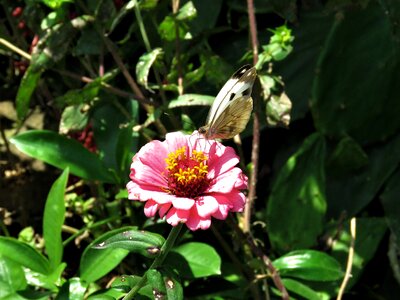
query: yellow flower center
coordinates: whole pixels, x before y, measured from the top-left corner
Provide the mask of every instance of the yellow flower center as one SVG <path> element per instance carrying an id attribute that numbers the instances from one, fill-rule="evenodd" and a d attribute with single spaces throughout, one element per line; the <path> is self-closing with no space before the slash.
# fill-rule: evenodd
<path id="1" fill-rule="evenodd" d="M 211 181 L 207 178 L 208 170 L 208 164 L 207 166 L 208 157 L 201 151 L 193 150 L 189 157 L 188 156 L 185 145 L 174 152 L 171 152 L 165 160 L 167 164 L 166 171 L 164 174 L 168 182 L 167 192 L 175 195 L 179 197 L 183 197 L 194 198 L 202 194 L 209 185 Z"/>

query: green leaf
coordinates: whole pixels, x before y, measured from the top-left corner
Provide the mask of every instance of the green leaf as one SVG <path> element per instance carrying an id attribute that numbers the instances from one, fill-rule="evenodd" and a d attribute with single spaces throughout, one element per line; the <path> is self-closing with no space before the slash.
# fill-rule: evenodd
<path id="1" fill-rule="evenodd" d="M 197 15 L 197 11 L 195 6 L 194 6 L 192 1 L 188 1 L 187 3 L 182 6 L 179 10 L 177 15 L 176 18 L 179 21 L 190 20 L 196 17 Z"/>
<path id="2" fill-rule="evenodd" d="M 2 299 L 6 293 L 3 294 L 4 290 L 7 290 L 7 292 L 14 292 L 25 289 L 27 286 L 27 284 L 23 270 L 21 265 L 7 257 L 0 255 L 0 282 L 6 286 L 6 289 L 0 287 L 0 298 Z"/>
<path id="3" fill-rule="evenodd" d="M 352 269 L 351 276 L 346 289 L 348 290 L 357 282 L 365 268 L 366 264 L 374 257 L 383 237 L 387 230 L 387 226 L 383 218 L 358 218 L 356 221 L 356 237 L 354 250 L 355 252 Z M 349 249 L 351 237 L 349 227 L 350 229 L 349 221 L 341 225 L 342 229 L 340 235 L 333 245 L 332 250 L 332 256 L 338 260 L 344 268 L 347 263 Z M 337 230 L 336 228 L 333 234 L 336 234 Z"/>
<path id="4" fill-rule="evenodd" d="M 132 230 L 132 227 L 126 227 L 113 230 L 102 235 L 96 239 L 90 244 L 86 247 L 82 255 L 80 263 L 80 278 L 88 283 L 94 282 L 95 281 L 107 274 L 113 269 L 128 255 L 129 251 L 124 249 L 109 248 L 105 249 L 94 249 L 94 245 L 95 246 L 106 240 L 114 235 L 128 230 Z"/>
<path id="5" fill-rule="evenodd" d="M 57 266 L 57 268 L 50 273 L 46 274 L 39 273 L 31 270 L 32 269 L 24 269 L 26 280 L 27 278 L 28 285 L 29 285 L 50 290 L 57 290 L 57 285 L 59 285 L 62 280 L 62 274 L 65 269 L 66 265 L 66 263 L 61 263 L 61 264 Z"/>
<path id="6" fill-rule="evenodd" d="M 103 80 L 103 77 L 97 77 L 94 81 L 87 84 L 82 88 L 78 89 L 71 89 L 61 96 L 57 97 L 55 100 L 55 102 L 63 106 L 66 105 L 80 105 L 87 104 L 96 99 L 100 89 L 101 84 Z"/>
<path id="7" fill-rule="evenodd" d="M 189 26 L 184 21 L 178 22 L 174 17 L 170 16 L 166 16 L 165 18 L 160 24 L 158 28 L 158 31 L 162 39 L 166 40 L 167 41 L 174 41 L 175 39 L 188 40 L 192 38 L 192 36 L 190 32 L 189 31 Z"/>
<path id="8" fill-rule="evenodd" d="M 82 23 L 80 26 L 87 24 L 83 17 L 81 17 L 64 23 L 58 24 L 47 30 L 45 32 L 34 49 L 32 54 L 31 65 L 35 72 L 39 72 L 40 70 L 52 67 L 55 63 L 59 62 L 66 54 L 69 50 L 70 43 L 74 40 L 77 29 L 74 27 L 78 25 L 75 23 Z"/>
<path id="9" fill-rule="evenodd" d="M 312 250 L 295 250 L 273 261 L 274 266 L 282 277 L 289 276 L 307 280 L 318 281 L 333 281 L 342 278 L 344 274 L 338 261 L 323 252 Z"/>
<path id="10" fill-rule="evenodd" d="M 20 134 L 11 138 L 10 140 L 20 151 L 37 159 L 43 160 L 43 161 L 61 169 L 69 167 L 72 174 L 85 179 L 94 180 L 99 180 L 103 182 L 113 183 L 115 180 L 96 155 L 90 152 L 78 142 L 60 135 L 54 132 L 45 130 L 32 130 Z"/>
<path id="11" fill-rule="evenodd" d="M 133 125 L 130 126 L 127 119 L 127 115 L 121 113 L 121 110 L 115 106 L 107 103 L 107 104 L 97 107 L 93 112 L 93 129 L 95 141 L 99 152 L 99 154 L 106 167 L 115 170 L 120 174 L 121 170 L 118 164 L 122 158 L 117 156 L 121 150 L 118 146 L 118 143 L 121 143 L 120 138 L 124 137 L 122 132 L 123 130 L 127 134 L 126 130 L 130 131 L 131 135 L 133 134 L 132 129 Z M 136 118 L 134 110 L 134 106 L 129 102 L 127 110 L 132 118 L 132 123 L 136 124 L 135 120 Z M 129 140 L 125 147 L 130 147 L 134 141 Z M 117 101 L 114 97 L 110 99 Z M 130 162 L 125 168 L 130 166 Z"/>
<path id="12" fill-rule="evenodd" d="M 62 230 L 62 226 L 64 223 L 66 210 L 64 200 L 65 190 L 68 179 L 69 169 L 67 168 L 53 184 L 48 195 L 45 206 L 43 220 L 43 236 L 45 243 L 46 252 L 49 258 L 52 270 L 55 270 L 60 264 L 62 260 L 63 251 L 62 236 L 61 238 Z"/>
<path id="13" fill-rule="evenodd" d="M 41 0 L 44 4 L 53 9 L 55 9 L 60 8 L 63 3 L 70 3 L 74 1 L 72 0 Z"/>
<path id="14" fill-rule="evenodd" d="M 191 30 L 194 36 L 201 34 L 208 30 L 213 29 L 216 27 L 217 20 L 221 10 L 223 1 L 221 0 L 194 0 L 192 2 L 197 12 L 196 18 L 191 21 Z"/>
<path id="15" fill-rule="evenodd" d="M 4 237 L 0 236 L 0 255 L 8 258 L 20 264 L 21 265 L 39 273 L 46 274 L 50 274 L 50 265 L 49 261 L 32 247 L 13 238 Z"/>
<path id="16" fill-rule="evenodd" d="M 316 68 L 317 60 L 322 49 L 321 45 L 323 44 L 327 37 L 332 25 L 333 16 L 325 13 L 320 10 L 316 11 L 306 10 L 299 10 L 298 21 L 299 26 L 294 26 L 292 35 L 296 37 L 293 43 L 293 51 L 284 61 L 274 63 L 274 69 L 275 73 L 281 75 L 285 82 L 285 91 L 293 103 L 293 107 L 291 117 L 293 121 L 303 118 L 309 110 L 309 100 L 311 96 L 311 92 L 313 81 L 317 73 Z"/>
<path id="17" fill-rule="evenodd" d="M 194 106 L 211 106 L 215 99 L 215 97 L 213 96 L 204 95 L 196 94 L 184 94 L 173 100 L 169 102 L 168 108 L 172 109 L 173 108 L 183 107 Z"/>
<path id="18" fill-rule="evenodd" d="M 59 128 L 59 133 L 66 134 L 72 131 L 83 130 L 87 125 L 89 120 L 89 116 L 87 112 L 84 112 L 83 107 L 84 109 L 85 104 L 78 104 L 80 105 L 67 106 L 64 110 L 61 117 Z"/>
<path id="19" fill-rule="evenodd" d="M 96 31 L 95 29 L 91 27 L 87 27 L 82 30 L 82 33 L 77 42 L 76 46 L 73 50 L 73 54 L 76 56 L 87 55 L 97 55 L 101 54 L 103 43 L 103 42 L 100 36 Z"/>
<path id="20" fill-rule="evenodd" d="M 88 300 L 109 300 L 122 299 L 122 298 L 126 293 L 119 290 L 118 289 L 110 288 L 111 289 L 106 289 L 98 290 L 87 297 Z M 128 289 L 127 293 L 129 291 Z"/>
<path id="21" fill-rule="evenodd" d="M 140 230 L 124 228 L 123 232 L 121 229 L 112 231 L 113 233 L 111 236 L 108 234 L 106 239 L 102 239 L 99 243 L 92 247 L 95 249 L 125 249 L 131 252 L 139 253 L 147 257 L 153 257 L 157 256 L 160 252 L 160 247 L 164 244 L 165 240 L 163 237 L 157 234 Z"/>
<path id="22" fill-rule="evenodd" d="M 178 274 L 172 270 L 168 268 L 164 267 L 160 271 L 163 277 L 163 281 L 164 281 L 167 292 L 167 298 L 170 299 L 178 299 L 176 300 L 184 299 L 183 290 L 183 288 L 179 278 Z"/>
<path id="23" fill-rule="evenodd" d="M 271 95 L 270 99 L 266 104 L 266 111 L 267 121 L 268 125 L 273 126 L 277 126 L 288 127 L 290 123 L 290 116 L 292 105 L 292 103 L 285 92 L 283 92 L 279 95 Z"/>
<path id="24" fill-rule="evenodd" d="M 326 169 L 328 177 L 327 183 L 328 217 L 338 218 L 345 210 L 348 216 L 352 216 L 358 213 L 376 197 L 385 183 L 397 167 L 400 161 L 400 157 L 398 154 L 400 150 L 400 134 L 384 144 L 379 144 L 373 147 L 369 147 L 365 152 L 369 159 L 368 164 L 359 170 L 343 174 L 339 177 L 334 176 L 337 174 L 331 174 L 330 169 Z"/>
<path id="25" fill-rule="evenodd" d="M 18 119 L 21 120 L 25 117 L 28 112 L 30 103 L 31 97 L 37 85 L 42 73 L 42 70 L 36 70 L 30 65 L 26 71 L 23 77 L 19 86 L 16 98 L 16 107 Z"/>
<path id="26" fill-rule="evenodd" d="M 143 278 L 135 275 L 122 275 L 118 277 L 112 282 L 111 287 L 117 289 L 117 290 L 121 290 L 127 293 L 128 292 Z"/>
<path id="27" fill-rule="evenodd" d="M 108 34 L 109 35 L 127 14 L 134 9 L 135 5 L 137 4 L 137 0 L 131 0 L 124 4 L 124 6 L 119 10 L 117 14 L 113 19 L 111 23 L 110 28 Z"/>
<path id="28" fill-rule="evenodd" d="M 146 272 L 147 278 L 147 280 L 152 289 L 154 297 L 158 299 L 162 298 L 161 299 L 166 297 L 167 293 L 166 287 L 161 273 L 157 270 L 155 269 L 151 269 Z"/>
<path id="29" fill-rule="evenodd" d="M 330 156 L 328 162 L 328 166 L 329 172 L 338 176 L 342 174 L 342 175 L 359 169 L 364 166 L 368 165 L 368 157 L 367 155 L 358 143 L 354 141 L 351 137 L 347 136 L 341 139 Z"/>
<path id="30" fill-rule="evenodd" d="M 318 72 L 314 82 L 311 104 L 312 112 L 317 130 L 323 134 L 339 138 L 345 133 L 351 136 L 358 142 L 362 144 L 368 144 L 381 141 L 391 136 L 400 129 L 400 119 L 398 113 L 400 106 L 398 99 L 399 92 L 396 83 L 400 81 L 400 67 L 398 42 L 395 38 L 390 20 L 387 16 L 387 7 L 379 2 L 370 1 L 366 9 L 346 10 L 340 18 L 336 18 L 319 58 L 319 62 L 316 68 Z"/>
<path id="31" fill-rule="evenodd" d="M 147 89 L 149 88 L 148 85 L 148 78 L 151 66 L 154 64 L 157 59 L 163 55 L 163 51 L 162 48 L 156 48 L 151 51 L 151 52 L 144 54 L 140 57 L 138 62 L 136 66 L 136 75 L 138 83 L 142 85 Z"/>
<path id="32" fill-rule="evenodd" d="M 400 203 L 399 199 L 400 191 L 400 170 L 398 169 L 391 177 L 386 186 L 385 189 L 380 198 L 384 209 L 385 214 L 385 218 L 389 227 L 391 231 L 395 236 L 398 245 L 400 245 L 400 222 L 399 218 L 400 214 Z"/>
<path id="33" fill-rule="evenodd" d="M 306 299 L 313 300 L 321 300 L 320 296 L 317 292 L 310 288 L 306 285 L 296 280 L 291 279 L 287 278 L 282 278 L 282 281 L 284 285 L 287 290 L 301 296 L 302 297 Z"/>
<path id="34" fill-rule="evenodd" d="M 61 9 L 62 10 L 53 11 L 48 14 L 45 18 L 43 18 L 40 24 L 40 28 L 44 31 L 49 29 L 59 23 L 63 22 L 63 21 L 66 17 L 66 11 Z"/>
<path id="35" fill-rule="evenodd" d="M 306 139 L 300 149 L 291 157 L 288 160 L 281 170 L 274 184 L 268 201 L 267 214 L 267 218 L 269 226 L 269 237 L 273 247 L 279 251 L 284 252 L 288 250 L 306 248 L 316 244 L 318 235 L 322 232 L 324 224 L 324 218 L 326 210 L 324 161 L 325 157 L 325 141 L 323 137 L 318 134 L 313 134 Z"/>
<path id="36" fill-rule="evenodd" d="M 177 269 L 182 276 L 189 278 L 199 278 L 208 276 L 221 274 L 221 259 L 220 257 L 213 247 L 207 244 L 194 242 L 184 244 L 172 249 L 166 260 L 168 265 L 172 266 Z"/>
<path id="37" fill-rule="evenodd" d="M 116 152 L 115 150 L 117 165 L 117 170 L 121 171 L 120 177 L 124 179 L 128 178 L 130 170 L 130 165 L 132 161 L 132 158 L 138 150 L 139 140 L 139 136 L 140 136 L 138 132 L 133 131 L 131 126 L 127 126 L 127 127 L 120 129 L 116 146 Z"/>
<path id="38" fill-rule="evenodd" d="M 69 286 L 69 292 L 68 299 L 84 299 L 84 297 L 87 287 L 87 285 L 81 278 L 77 277 L 73 277 L 75 278 L 71 278 L 68 280 Z"/>

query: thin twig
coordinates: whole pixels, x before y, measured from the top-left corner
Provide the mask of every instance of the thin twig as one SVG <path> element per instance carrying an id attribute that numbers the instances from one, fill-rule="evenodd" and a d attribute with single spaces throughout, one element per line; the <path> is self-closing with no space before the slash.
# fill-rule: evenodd
<path id="1" fill-rule="evenodd" d="M 6 40 L 2 38 L 0 38 L 0 44 L 2 44 L 14 52 L 18 54 L 28 60 L 31 60 L 31 55 L 14 45 Z"/>
<path id="2" fill-rule="evenodd" d="M 245 207 L 244 216 L 243 231 L 246 233 L 250 232 L 251 216 L 252 210 L 256 196 L 256 189 L 258 169 L 259 157 L 260 129 L 258 97 L 255 97 L 254 102 L 253 127 L 253 132 L 252 151 L 251 156 L 252 166 L 251 170 L 250 179 L 248 199 L 247 205 Z M 258 45 L 257 34 L 256 21 L 255 17 L 253 0 L 247 0 L 250 31 L 252 44 L 253 58 L 253 64 L 256 65 L 258 58 Z"/>
<path id="3" fill-rule="evenodd" d="M 179 95 L 183 95 L 184 92 L 183 87 L 183 83 L 182 68 L 180 56 L 181 49 L 180 44 L 179 30 L 179 26 L 176 19 L 174 19 L 175 31 L 175 54 L 177 61 L 178 81 L 178 91 Z M 172 7 L 173 13 L 175 17 L 178 12 L 180 4 L 180 0 L 172 0 Z"/>
<path id="4" fill-rule="evenodd" d="M 341 300 L 344 293 L 349 280 L 351 276 L 352 267 L 353 263 L 354 255 L 354 251 L 356 235 L 356 219 L 357 218 L 353 217 L 350 222 L 350 230 L 351 238 L 348 256 L 345 275 L 343 281 L 341 285 L 338 293 L 337 300 Z"/>
<path id="5" fill-rule="evenodd" d="M 154 103 L 146 98 L 141 99 L 136 95 L 122 90 L 104 82 L 102 82 L 101 85 L 102 88 L 116 95 L 126 98 L 135 99 L 144 102 L 148 104 L 154 105 Z M 58 73 L 80 81 L 86 83 L 90 83 L 94 81 L 94 79 L 71 72 L 67 70 L 55 69 L 50 69 Z M 7 47 L 11 50 L 25 58 L 30 61 L 31 59 L 31 55 L 19 48 L 12 44 L 6 40 L 0 38 L 0 43 Z"/>

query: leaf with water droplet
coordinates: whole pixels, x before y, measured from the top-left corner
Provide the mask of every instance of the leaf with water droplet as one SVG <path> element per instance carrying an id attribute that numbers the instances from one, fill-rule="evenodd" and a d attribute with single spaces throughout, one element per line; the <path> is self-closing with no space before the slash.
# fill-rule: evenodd
<path id="1" fill-rule="evenodd" d="M 154 233 L 141 230 L 131 229 L 127 230 L 125 228 L 108 237 L 104 240 L 93 247 L 95 249 L 120 248 L 125 249 L 131 252 L 138 253 L 147 257 L 154 257 L 158 255 L 159 251 L 165 240 L 162 236 Z"/>

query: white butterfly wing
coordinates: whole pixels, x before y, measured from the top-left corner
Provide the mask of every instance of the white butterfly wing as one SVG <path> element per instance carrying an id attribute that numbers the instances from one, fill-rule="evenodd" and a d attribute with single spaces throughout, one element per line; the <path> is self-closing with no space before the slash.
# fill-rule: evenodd
<path id="1" fill-rule="evenodd" d="M 235 72 L 223 87 L 218 94 L 212 105 L 207 118 L 206 125 L 199 128 L 199 132 L 207 139 L 213 139 L 218 138 L 225 139 L 229 139 L 243 131 L 247 124 L 253 108 L 253 102 L 251 97 L 252 87 L 257 76 L 255 68 L 249 65 L 245 65 Z"/>
<path id="2" fill-rule="evenodd" d="M 238 98 L 251 95 L 252 87 L 256 77 L 256 72 L 255 68 L 249 65 L 245 65 L 236 71 L 226 83 L 220 91 L 216 97 L 211 107 L 208 115 L 205 123 L 211 127 L 218 118 L 230 103 L 234 101 Z"/>

